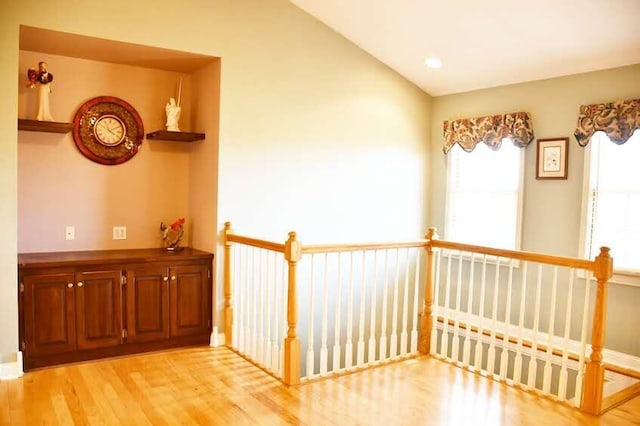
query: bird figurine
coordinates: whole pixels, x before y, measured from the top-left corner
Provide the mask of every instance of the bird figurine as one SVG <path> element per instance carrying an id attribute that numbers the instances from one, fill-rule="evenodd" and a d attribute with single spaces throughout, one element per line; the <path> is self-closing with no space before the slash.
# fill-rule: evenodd
<path id="1" fill-rule="evenodd" d="M 180 249 L 180 242 L 184 234 L 184 228 L 185 218 L 179 218 L 169 226 L 165 225 L 162 221 L 160 225 L 160 230 L 162 234 L 163 247 L 169 251 L 175 251 Z"/>

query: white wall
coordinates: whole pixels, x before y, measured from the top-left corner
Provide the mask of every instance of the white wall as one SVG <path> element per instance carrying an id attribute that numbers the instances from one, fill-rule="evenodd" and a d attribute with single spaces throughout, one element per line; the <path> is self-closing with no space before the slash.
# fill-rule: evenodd
<path id="1" fill-rule="evenodd" d="M 284 0 L 152 1 L 113 0 L 98 13 L 84 1 L 20 1 L 0 4 L 0 88 L 3 95 L 0 107 L 0 219 L 4 229 L 0 244 L 0 358 L 8 358 L 17 350 L 16 254 L 17 240 L 16 163 L 18 74 L 25 72 L 17 67 L 19 24 L 221 57 L 221 77 L 218 230 L 224 220 L 232 220 L 237 231 L 283 240 L 290 229 L 295 229 L 305 241 L 319 240 L 396 238 L 421 235 L 426 227 L 427 186 L 430 97 L 308 15 Z M 74 78 L 56 73 L 57 80 Z"/>

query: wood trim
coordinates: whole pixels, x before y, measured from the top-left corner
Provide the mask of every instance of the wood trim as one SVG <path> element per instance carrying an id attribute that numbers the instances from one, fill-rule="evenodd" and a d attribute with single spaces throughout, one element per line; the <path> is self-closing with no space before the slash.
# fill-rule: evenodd
<path id="1" fill-rule="evenodd" d="M 440 240 L 434 240 L 430 243 L 435 247 L 472 252 L 500 257 L 517 259 L 520 260 L 581 269 L 594 270 L 595 266 L 595 261 L 561 256 L 548 255 L 534 252 L 518 251 L 492 248 Z"/>
<path id="2" fill-rule="evenodd" d="M 209 346 L 209 342 L 210 334 L 204 335 L 180 337 L 150 342 L 129 343 L 121 345 L 110 347 L 57 354 L 40 357 L 25 357 L 24 362 L 24 367 L 25 371 L 55 365 L 105 358 L 135 354 L 165 349 L 182 347 L 187 346 Z"/>
<path id="3" fill-rule="evenodd" d="M 268 241 L 229 233 L 226 238 L 226 241 L 231 242 L 243 244 L 251 246 L 284 253 L 285 248 L 285 244 Z"/>
<path id="4" fill-rule="evenodd" d="M 302 248 L 302 253 L 305 254 L 317 253 L 340 252 L 370 250 L 376 250 L 402 248 L 424 247 L 428 244 L 426 240 L 419 240 L 415 241 L 398 242 L 380 243 L 367 243 L 345 244 L 327 244 L 305 245 Z"/>
<path id="5" fill-rule="evenodd" d="M 533 345 L 531 341 L 523 338 L 522 341 L 522 345 L 527 348 L 532 349 Z M 536 351 L 543 352 L 547 352 L 547 346 L 542 344 L 536 344 Z M 579 361 L 579 354 L 569 353 L 568 359 L 575 361 Z M 504 334 L 499 332 L 495 332 L 494 335 L 496 339 L 503 341 L 505 340 Z M 469 327 L 466 323 L 459 321 L 458 320 L 458 328 L 465 330 Z M 518 338 L 509 336 L 508 343 L 514 344 L 518 344 Z M 556 356 L 561 356 L 563 355 L 562 351 L 556 349 L 552 349 L 552 354 Z M 483 336 L 490 337 L 492 333 L 491 330 L 483 329 Z M 447 324 L 455 327 L 456 323 L 454 319 L 448 319 Z M 478 333 L 478 326 L 471 325 L 471 332 Z M 440 323 L 444 323 L 444 317 L 438 315 L 437 321 Z M 585 363 L 588 359 L 585 355 Z"/>
<path id="6" fill-rule="evenodd" d="M 635 384 L 603 399 L 602 404 L 602 408 L 600 414 L 602 414 L 607 411 L 614 408 L 627 401 L 639 395 L 640 395 L 640 383 L 635 383 Z"/>

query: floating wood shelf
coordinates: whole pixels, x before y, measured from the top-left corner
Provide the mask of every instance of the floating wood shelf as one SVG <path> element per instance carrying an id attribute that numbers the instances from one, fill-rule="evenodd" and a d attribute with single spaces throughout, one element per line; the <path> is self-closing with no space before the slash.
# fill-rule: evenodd
<path id="1" fill-rule="evenodd" d="M 170 131 L 159 130 L 147 134 L 147 139 L 152 140 L 164 140 L 169 141 L 188 142 L 192 142 L 205 139 L 206 135 L 203 133 L 186 132 Z"/>
<path id="2" fill-rule="evenodd" d="M 43 132 L 56 133 L 69 133 L 73 128 L 73 124 L 65 122 L 58 122 L 44 121 L 25 119 L 18 119 L 18 130 L 31 131 Z"/>

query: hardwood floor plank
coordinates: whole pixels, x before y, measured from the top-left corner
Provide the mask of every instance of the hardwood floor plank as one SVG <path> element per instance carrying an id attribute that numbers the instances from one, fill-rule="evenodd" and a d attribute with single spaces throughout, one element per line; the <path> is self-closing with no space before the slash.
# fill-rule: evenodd
<path id="1" fill-rule="evenodd" d="M 429 357 L 421 357 L 357 373 L 290 388 L 286 388 L 270 376 L 225 348 L 197 347 L 79 364 L 30 372 L 20 379 L 0 382 L 0 425 L 73 424 L 172 425 L 176 424 L 223 425 L 316 425 L 320 424 L 457 425 L 640 425 L 640 398 L 633 399 L 598 418 L 586 415 L 571 407 L 491 381 Z"/>

